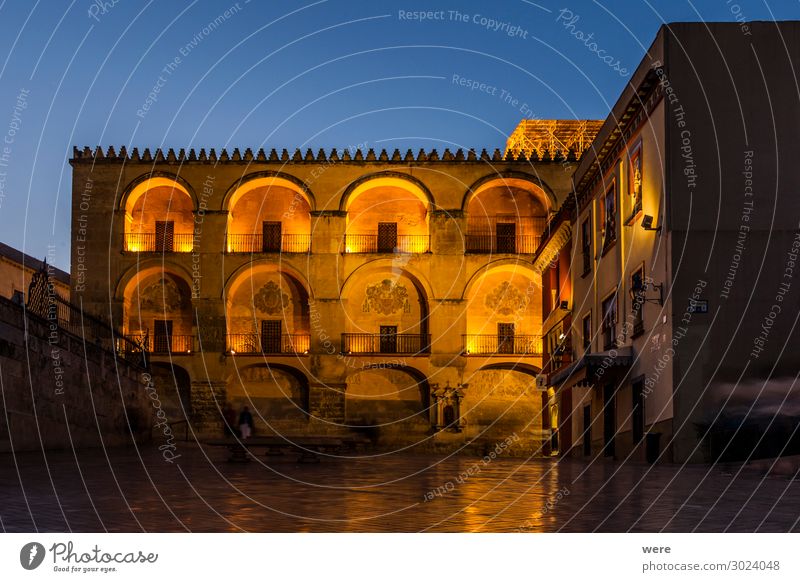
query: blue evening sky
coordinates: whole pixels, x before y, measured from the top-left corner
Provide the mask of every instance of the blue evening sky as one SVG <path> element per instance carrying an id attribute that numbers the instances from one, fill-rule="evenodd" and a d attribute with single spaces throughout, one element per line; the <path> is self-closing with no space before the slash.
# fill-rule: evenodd
<path id="1" fill-rule="evenodd" d="M 521 118 L 604 118 L 627 80 L 568 32 L 558 14 L 566 7 L 573 15 L 575 28 L 593 34 L 599 47 L 632 72 L 662 23 L 678 21 L 734 21 L 738 15 L 749 20 L 799 19 L 798 0 L 632 0 L 559 2 L 518 0 L 474 1 L 360 1 L 356 0 L 286 1 L 168 1 L 98 0 L 48 1 L 0 0 L 0 155 L 0 240 L 41 258 L 55 244 L 55 264 L 68 270 L 72 146 L 185 147 L 344 148 L 361 144 L 377 148 L 500 148 Z M 407 14 L 423 10 L 439 11 L 435 20 L 413 21 Z M 485 87 L 472 90 L 454 81 L 454 76 Z M 160 89 L 145 112 L 149 92 Z"/>

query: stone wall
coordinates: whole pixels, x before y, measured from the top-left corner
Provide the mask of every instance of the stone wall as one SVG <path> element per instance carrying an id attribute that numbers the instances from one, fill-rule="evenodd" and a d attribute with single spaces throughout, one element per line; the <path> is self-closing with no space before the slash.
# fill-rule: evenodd
<path id="1" fill-rule="evenodd" d="M 83 339 L 59 329 L 51 329 L 49 322 L 24 312 L 23 308 L 0 296 L 0 406 L 0 452 L 103 446 L 119 446 L 149 437 L 154 410 L 141 384 L 141 370 L 92 344 L 84 344 Z"/>

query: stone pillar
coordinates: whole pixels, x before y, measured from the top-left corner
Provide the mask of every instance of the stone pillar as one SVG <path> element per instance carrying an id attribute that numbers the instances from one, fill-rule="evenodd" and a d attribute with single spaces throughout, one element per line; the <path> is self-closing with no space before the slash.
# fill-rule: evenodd
<path id="1" fill-rule="evenodd" d="M 192 381 L 191 386 L 191 419 L 193 427 L 202 434 L 217 436 L 222 436 L 222 415 L 221 411 L 224 405 L 226 397 L 226 383 L 222 381 Z"/>
<path id="2" fill-rule="evenodd" d="M 320 210 L 311 212 L 312 246 L 312 252 L 315 254 L 336 254 L 340 252 L 345 232 L 347 212 L 336 210 Z"/>
<path id="3" fill-rule="evenodd" d="M 346 384 L 311 384 L 309 387 L 309 409 L 311 416 L 311 422 L 317 425 L 318 428 L 329 432 L 337 430 L 336 424 L 340 424 L 344 422 L 345 416 L 345 400 Z"/>
<path id="4" fill-rule="evenodd" d="M 453 209 L 449 210 L 434 210 L 430 214 L 431 250 L 434 255 L 463 255 L 464 251 L 464 240 L 466 225 L 465 216 L 463 211 L 459 209 Z"/>

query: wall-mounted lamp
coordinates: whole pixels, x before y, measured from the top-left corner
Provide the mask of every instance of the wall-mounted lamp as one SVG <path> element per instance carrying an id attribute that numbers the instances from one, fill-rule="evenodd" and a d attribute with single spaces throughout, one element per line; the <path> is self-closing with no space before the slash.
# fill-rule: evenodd
<path id="1" fill-rule="evenodd" d="M 652 225 L 654 220 L 653 216 L 649 215 L 644 215 L 642 219 L 641 226 L 643 230 L 648 231 L 655 231 L 657 232 L 661 230 L 660 226 L 654 228 Z"/>
<path id="2" fill-rule="evenodd" d="M 631 287 L 630 292 L 631 297 L 634 302 L 641 296 L 643 301 L 657 304 L 663 307 L 663 284 L 657 284 L 650 282 L 645 282 L 639 281 Z M 658 290 L 658 298 L 648 298 L 647 293 L 651 290 Z"/>

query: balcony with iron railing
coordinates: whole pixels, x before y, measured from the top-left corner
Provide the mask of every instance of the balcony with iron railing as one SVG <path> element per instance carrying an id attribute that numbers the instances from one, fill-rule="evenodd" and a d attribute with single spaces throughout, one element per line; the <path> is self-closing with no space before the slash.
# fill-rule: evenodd
<path id="1" fill-rule="evenodd" d="M 343 354 L 408 354 L 412 355 L 427 354 L 430 349 L 430 334 L 379 334 L 357 333 L 343 333 L 341 337 L 341 349 Z"/>
<path id="2" fill-rule="evenodd" d="M 182 354 L 192 354 L 195 350 L 195 335 L 158 335 L 140 334 L 128 336 L 130 340 L 140 347 L 144 351 L 153 355 Z"/>
<path id="3" fill-rule="evenodd" d="M 308 354 L 310 346 L 310 334 L 283 334 L 279 336 L 255 333 L 248 333 L 244 334 L 228 334 L 227 351 L 232 354 L 243 355 L 265 354 L 274 355 L 303 355 Z"/>
<path id="4" fill-rule="evenodd" d="M 463 335 L 463 348 L 464 354 L 469 356 L 478 355 L 518 355 L 539 356 L 543 354 L 542 339 L 540 335 L 516 335 L 510 336 L 488 335 Z"/>
<path id="5" fill-rule="evenodd" d="M 537 216 L 496 215 L 483 217 L 471 217 L 467 224 L 467 229 L 465 237 L 465 252 L 469 254 L 534 254 L 541 241 L 541 236 L 546 224 L 546 218 Z"/>
<path id="6" fill-rule="evenodd" d="M 389 253 L 412 254 L 429 252 L 429 235 L 400 235 L 384 238 L 374 234 L 347 234 L 344 239 L 343 252 L 348 254 L 353 253 Z"/>
<path id="7" fill-rule="evenodd" d="M 163 235 L 158 235 L 154 232 L 140 233 L 134 233 L 126 232 L 124 236 L 124 247 L 126 251 L 133 252 L 185 253 L 192 252 L 194 248 L 194 235 L 191 233 L 183 233 Z"/>
<path id="8" fill-rule="evenodd" d="M 263 234 L 250 233 L 252 234 L 227 234 L 227 252 L 232 253 L 306 253 L 310 252 L 311 244 L 311 234 L 280 234 L 280 240 L 276 239 L 264 238 Z"/>

